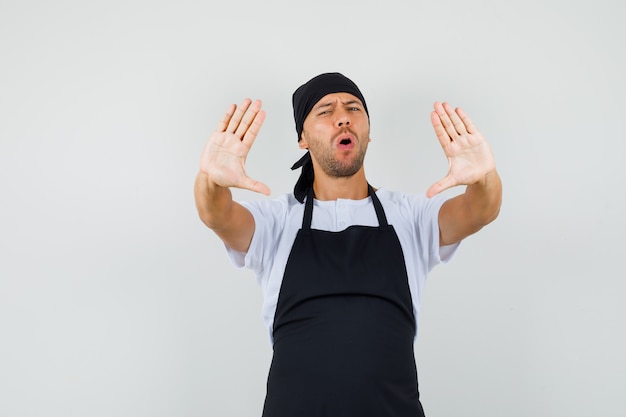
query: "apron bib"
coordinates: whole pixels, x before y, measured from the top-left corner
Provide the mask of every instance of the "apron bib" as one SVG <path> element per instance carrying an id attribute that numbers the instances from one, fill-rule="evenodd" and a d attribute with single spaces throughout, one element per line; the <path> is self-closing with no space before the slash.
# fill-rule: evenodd
<path id="1" fill-rule="evenodd" d="M 311 229 L 314 196 L 311 189 L 306 201 L 302 227 L 298 232 L 287 262 L 276 308 L 273 331 L 274 351 L 268 378 L 263 417 L 420 417 L 424 415 L 419 399 L 414 350 L 415 321 L 403 252 L 393 226 L 388 225 L 384 210 L 372 187 L 367 185 L 377 215 L 379 227 L 353 226 L 339 232 L 333 232 Z"/>

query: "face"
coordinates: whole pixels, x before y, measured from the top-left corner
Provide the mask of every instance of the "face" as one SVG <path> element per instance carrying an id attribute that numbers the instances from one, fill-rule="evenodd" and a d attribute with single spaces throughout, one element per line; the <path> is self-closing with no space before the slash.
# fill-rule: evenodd
<path id="1" fill-rule="evenodd" d="M 345 177 L 352 176 L 361 169 L 370 138 L 369 119 L 362 103 L 358 98 L 348 93 L 332 93 L 325 96 L 314 105 L 304 122 L 302 135 L 299 143 L 300 147 L 309 150 L 313 159 L 326 174 L 332 177 Z"/>

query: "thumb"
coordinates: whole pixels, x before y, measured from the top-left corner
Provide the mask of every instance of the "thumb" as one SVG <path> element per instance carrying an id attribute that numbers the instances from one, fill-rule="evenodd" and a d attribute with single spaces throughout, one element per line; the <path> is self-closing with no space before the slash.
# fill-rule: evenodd
<path id="1" fill-rule="evenodd" d="M 269 196 L 270 194 L 270 190 L 268 186 L 261 182 L 252 179 L 248 177 L 243 177 L 239 184 L 238 188 L 246 189 L 263 194 Z"/>
<path id="2" fill-rule="evenodd" d="M 430 186 L 426 193 L 426 197 L 430 198 L 438 194 L 447 189 L 454 187 L 456 184 L 452 177 L 448 174 L 447 176 Z"/>

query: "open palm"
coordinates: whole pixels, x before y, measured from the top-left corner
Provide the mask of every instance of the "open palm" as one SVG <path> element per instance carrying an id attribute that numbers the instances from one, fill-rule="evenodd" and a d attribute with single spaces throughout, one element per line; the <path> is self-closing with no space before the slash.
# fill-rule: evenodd
<path id="1" fill-rule="evenodd" d="M 201 157 L 200 170 L 206 173 L 210 181 L 222 187 L 235 187 L 258 192 L 269 195 L 270 191 L 266 185 L 248 177 L 245 171 L 245 162 L 250 149 L 261 127 L 266 114 L 261 110 L 261 100 L 253 102 L 246 98 L 239 106 L 231 105 L 206 144 Z"/>
<path id="2" fill-rule="evenodd" d="M 462 109 L 458 108 L 454 110 L 448 103 L 442 103 L 436 102 L 434 106 L 434 110 L 431 114 L 431 122 L 440 143 L 449 163 L 449 171 L 445 177 L 431 186 L 426 193 L 429 198 L 449 188 L 460 185 L 470 185 L 479 181 L 495 168 L 495 162 L 489 144 Z"/>

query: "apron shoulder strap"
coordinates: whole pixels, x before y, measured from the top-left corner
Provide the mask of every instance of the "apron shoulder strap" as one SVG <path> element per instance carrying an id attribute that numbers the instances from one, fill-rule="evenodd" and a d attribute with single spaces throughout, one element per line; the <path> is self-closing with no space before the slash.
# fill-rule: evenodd
<path id="1" fill-rule="evenodd" d="M 372 186 L 368 183 L 369 194 L 372 200 L 375 209 L 379 224 L 379 226 L 388 226 L 388 224 L 386 216 L 381 203 L 376 194 Z"/>
<path id="2" fill-rule="evenodd" d="M 302 229 L 307 230 L 311 229 L 312 216 L 313 204 L 314 196 L 313 187 L 309 187 L 305 203 L 304 217 L 303 218 Z"/>

